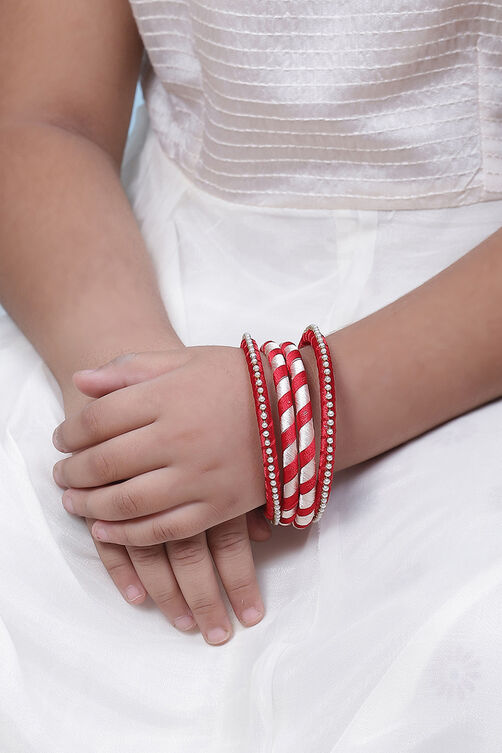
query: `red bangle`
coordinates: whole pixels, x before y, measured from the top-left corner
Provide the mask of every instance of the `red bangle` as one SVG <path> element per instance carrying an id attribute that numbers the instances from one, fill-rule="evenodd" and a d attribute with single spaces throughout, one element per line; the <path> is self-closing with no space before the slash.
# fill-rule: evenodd
<path id="1" fill-rule="evenodd" d="M 248 367 L 255 404 L 257 420 L 260 437 L 264 467 L 266 504 L 264 513 L 266 519 L 278 526 L 280 519 L 280 474 L 276 446 L 273 419 L 265 376 L 261 359 L 257 344 L 252 338 L 250 334 L 246 332 L 243 336 L 240 346 L 244 351 Z"/>
<path id="2" fill-rule="evenodd" d="M 309 345 L 314 349 L 319 378 L 321 415 L 321 437 L 319 467 L 315 500 L 315 516 L 312 522 L 317 522 L 323 513 L 328 501 L 332 483 L 336 442 L 336 398 L 334 374 L 331 358 L 330 350 L 325 337 L 321 334 L 317 325 L 309 325 L 305 330 L 302 336 L 298 348 Z"/>
<path id="3" fill-rule="evenodd" d="M 294 343 L 286 342 L 281 344 L 281 350 L 285 356 L 290 376 L 295 405 L 296 421 L 296 427 L 299 439 L 299 498 L 297 512 L 292 524 L 296 528 L 305 528 L 311 523 L 315 513 L 315 497 L 316 475 L 315 466 L 316 450 L 313 419 L 309 388 L 305 368 L 301 354 Z"/>
<path id="4" fill-rule="evenodd" d="M 281 437 L 282 459 L 282 472 L 283 480 L 280 525 L 291 525 L 296 514 L 299 496 L 298 461 L 298 449 L 295 418 L 295 412 L 288 367 L 280 346 L 270 339 L 262 345 L 261 350 L 267 357 L 272 371 L 277 400 Z"/>

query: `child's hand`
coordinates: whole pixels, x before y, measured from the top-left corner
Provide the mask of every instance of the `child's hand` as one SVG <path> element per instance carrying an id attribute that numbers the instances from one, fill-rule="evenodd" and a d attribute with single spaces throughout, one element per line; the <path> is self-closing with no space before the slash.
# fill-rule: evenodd
<path id="1" fill-rule="evenodd" d="M 69 488 L 63 496 L 63 503 L 70 512 L 97 520 L 91 531 L 97 539 L 132 546 L 144 546 L 191 537 L 264 504 L 264 480 L 262 458 L 250 381 L 244 354 L 239 347 L 199 346 L 181 349 L 132 354 L 127 361 L 123 356 L 88 374 L 77 373 L 73 378 L 80 391 L 98 398 L 62 423 L 55 432 L 54 443 L 61 451 L 77 453 L 57 463 L 53 469 L 56 482 Z"/>
<path id="2" fill-rule="evenodd" d="M 123 546 L 115 544 L 95 542 L 102 560 L 119 589 L 125 591 L 131 583 L 131 568 L 140 582 L 140 588 L 145 596 L 142 586 L 171 623 L 180 630 L 189 630 L 197 625 L 208 643 L 213 644 L 225 643 L 233 631 L 217 580 L 215 567 L 218 573 L 233 610 L 240 621 L 248 628 L 263 619 L 264 608 L 256 577 L 245 514 L 193 537 L 147 547 Z M 90 531 L 93 520 L 88 518 L 87 523 Z M 133 602 L 139 605 L 145 598 Z"/>
<path id="3" fill-rule="evenodd" d="M 261 512 L 257 509 L 196 536 L 168 544 L 145 547 L 125 546 L 94 540 L 98 554 L 117 587 L 128 602 L 141 605 L 146 597 L 145 589 L 170 622 L 180 629 L 190 629 L 190 609 L 206 640 L 211 643 L 223 642 L 213 632 L 216 627 L 231 632 L 231 627 L 215 577 L 216 568 L 237 617 L 246 625 L 252 625 L 259 621 L 264 610 L 257 583 L 249 540 L 262 541 L 269 538 L 271 531 Z M 90 402 L 89 398 L 71 388 L 65 392 L 65 409 L 67 418 L 81 410 Z M 107 368 L 108 382 L 114 379 L 113 369 Z M 86 522 L 90 532 L 95 519 L 87 517 Z M 103 373 L 101 373 L 99 394 L 103 394 Z M 120 357 L 113 362 L 119 364 L 124 358 Z"/>

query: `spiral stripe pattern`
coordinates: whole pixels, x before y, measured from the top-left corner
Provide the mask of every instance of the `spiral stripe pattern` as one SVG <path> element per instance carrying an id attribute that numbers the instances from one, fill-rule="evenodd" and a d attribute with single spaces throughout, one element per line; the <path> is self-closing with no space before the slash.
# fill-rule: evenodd
<path id="1" fill-rule="evenodd" d="M 336 396 L 334 371 L 329 347 L 326 339 L 316 324 L 311 324 L 304 330 L 298 348 L 309 345 L 314 349 L 319 379 L 321 414 L 321 430 L 319 468 L 315 500 L 315 516 L 312 522 L 318 522 L 326 507 L 330 495 L 333 478 L 336 441 Z"/>
<path id="2" fill-rule="evenodd" d="M 299 495 L 297 511 L 292 524 L 296 528 L 305 528 L 312 522 L 315 512 L 315 501 L 316 473 L 315 464 L 316 452 L 312 408 L 305 367 L 300 352 L 295 344 L 291 342 L 283 342 L 281 348 L 289 371 L 296 414 L 296 425 L 299 441 Z"/>
<path id="3" fill-rule="evenodd" d="M 279 525 L 280 517 L 280 493 L 279 488 L 280 478 L 275 439 L 275 433 L 272 414 L 263 367 L 257 344 L 248 332 L 244 332 L 240 346 L 244 351 L 249 373 L 255 406 L 264 466 L 265 486 L 265 494 L 266 500 L 264 513 L 267 520 L 275 525 Z"/>
<path id="4" fill-rule="evenodd" d="M 269 340 L 262 345 L 261 350 L 267 357 L 272 370 L 273 379 L 277 397 L 280 428 L 283 465 L 283 477 L 280 525 L 291 525 L 296 514 L 299 496 L 299 476 L 298 445 L 296 433 L 295 412 L 291 385 L 288 367 L 280 346 L 276 342 Z"/>

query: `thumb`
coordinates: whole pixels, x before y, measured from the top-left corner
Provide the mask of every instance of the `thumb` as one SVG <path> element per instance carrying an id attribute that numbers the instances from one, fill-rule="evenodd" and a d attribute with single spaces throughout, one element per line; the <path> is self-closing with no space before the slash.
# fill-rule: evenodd
<path id="1" fill-rule="evenodd" d="M 186 348 L 178 349 L 122 354 L 95 369 L 74 371 L 73 378 L 73 383 L 79 391 L 89 396 L 96 398 L 111 392 L 158 376 L 179 367 L 185 363 L 187 357 Z"/>

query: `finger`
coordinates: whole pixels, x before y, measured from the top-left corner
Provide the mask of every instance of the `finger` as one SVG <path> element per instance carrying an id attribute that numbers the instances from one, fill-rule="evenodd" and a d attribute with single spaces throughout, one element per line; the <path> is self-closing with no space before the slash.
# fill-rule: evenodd
<path id="1" fill-rule="evenodd" d="M 188 630 L 196 626 L 196 622 L 184 598 L 170 565 L 164 545 L 160 544 L 152 547 L 128 547 L 127 551 L 133 565 L 146 590 L 157 605 L 173 626 L 183 631 Z"/>
<path id="2" fill-rule="evenodd" d="M 247 626 L 255 625 L 262 619 L 264 612 L 264 607 L 258 586 L 247 528 L 246 517 L 242 515 L 210 529 L 206 532 L 208 545 L 221 580 L 236 615 L 243 624 Z"/>
<path id="3" fill-rule="evenodd" d="M 220 589 L 217 580 L 213 562 L 207 545 L 206 534 L 203 532 L 195 536 L 182 540 L 168 542 L 165 546 L 173 572 L 186 601 L 189 606 L 206 641 L 212 645 L 218 645 L 228 641 L 232 631 L 230 620 L 224 605 Z"/>
<path id="4" fill-rule="evenodd" d="M 163 468 L 136 476 L 121 483 L 91 488 L 71 488 L 66 490 L 62 497 L 62 504 L 68 512 L 85 517 L 91 517 L 104 521 L 121 521 L 139 518 L 165 511 L 190 499 L 190 489 L 184 472 L 174 467 L 172 468 Z M 162 543 L 161 540 L 149 543 Z"/>
<path id="5" fill-rule="evenodd" d="M 267 521 L 263 514 L 262 507 L 250 511 L 246 514 L 247 520 L 248 534 L 250 539 L 258 542 L 261 541 L 265 541 L 269 539 L 272 533 L 270 524 Z"/>
<path id="6" fill-rule="evenodd" d="M 55 447 L 62 452 L 71 452 L 95 445 L 103 441 L 151 423 L 159 416 L 160 407 L 155 391 L 151 389 L 151 384 L 145 382 L 121 391 L 114 392 L 87 403 L 81 410 L 67 418 L 55 428 L 52 441 Z"/>
<path id="7" fill-rule="evenodd" d="M 136 605 L 143 603 L 146 597 L 146 593 L 142 583 L 131 561 L 126 549 L 122 546 L 111 543 L 102 543 L 93 538 L 94 543 L 99 556 L 102 562 L 124 599 L 129 603 Z M 92 534 L 93 519 L 86 519 L 86 523 L 89 530 Z"/>
<path id="8" fill-rule="evenodd" d="M 124 354 L 93 370 L 83 370 L 73 373 L 73 381 L 76 387 L 82 392 L 93 397 L 98 397 L 119 389 L 145 381 L 177 368 L 186 362 L 187 356 L 186 348 L 182 345 L 178 348 L 158 351 Z"/>
<path id="9" fill-rule="evenodd" d="M 95 487 L 120 481 L 166 466 L 166 448 L 157 423 L 147 425 L 104 441 L 57 462 L 53 468 L 53 477 L 60 486 L 82 488 Z"/>
<path id="10" fill-rule="evenodd" d="M 125 521 L 109 521 L 97 520 L 93 527 L 93 534 L 98 540 L 109 541 L 126 545 L 147 546 L 164 542 L 190 537 L 202 532 L 244 511 L 217 510 L 206 501 L 188 501 L 178 506 L 166 511 Z"/>

